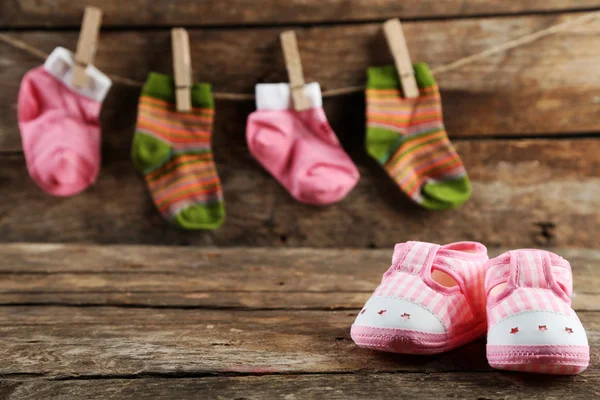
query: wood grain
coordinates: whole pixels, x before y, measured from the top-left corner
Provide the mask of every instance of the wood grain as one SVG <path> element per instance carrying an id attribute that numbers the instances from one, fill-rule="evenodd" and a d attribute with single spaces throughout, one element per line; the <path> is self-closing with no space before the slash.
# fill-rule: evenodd
<path id="1" fill-rule="evenodd" d="M 426 211 L 409 202 L 377 164 L 369 160 L 362 150 L 353 151 L 352 156 L 359 164 L 362 177 L 357 186 L 344 201 L 329 207 L 311 207 L 295 202 L 280 185 L 243 150 L 216 151 L 218 169 L 224 186 L 227 214 L 225 225 L 214 232 L 187 232 L 169 226 L 155 209 L 144 183 L 125 152 L 105 148 L 102 173 L 97 183 L 81 195 L 69 198 L 54 198 L 44 193 L 29 179 L 22 156 L 0 157 L 0 191 L 4 194 L 0 206 L 0 237 L 2 241 L 75 242 L 210 246 L 375 247 L 389 249 L 397 242 L 415 239 L 442 243 L 464 240 L 479 240 L 490 246 L 521 247 L 557 246 L 562 247 L 594 247 L 600 240 L 599 224 L 600 220 L 600 180 L 597 175 L 600 165 L 600 139 L 580 140 L 458 141 L 457 148 L 465 163 L 473 184 L 473 197 L 460 209 L 441 213 Z"/>
<path id="2" fill-rule="evenodd" d="M 52 381 L 40 380 L 0 380 L 0 394 L 7 400 L 37 400 L 41 398 L 64 399 L 140 399 L 175 398 L 179 399 L 198 398 L 212 399 L 279 400 L 300 399 L 365 400 L 412 399 L 438 399 L 447 397 L 472 400 L 481 399 L 528 399 L 533 400 L 598 398 L 600 392 L 595 384 L 599 378 L 597 370 L 586 372 L 583 376 L 569 377 L 541 376 L 521 374 L 508 374 L 499 372 L 442 374 L 405 373 L 397 374 L 320 374 L 302 375 L 192 378 L 180 379 L 158 379 L 154 378 Z"/>
<path id="3" fill-rule="evenodd" d="M 491 370 L 485 359 L 485 338 L 448 353 L 432 356 L 402 356 L 360 349 L 349 338 L 349 327 L 360 307 L 338 311 L 326 310 L 329 301 L 321 295 L 321 309 L 301 310 L 292 302 L 304 303 L 301 294 L 333 295 L 337 293 L 369 291 L 377 284 L 379 272 L 389 263 L 389 251 L 375 250 L 365 251 L 298 249 L 199 249 L 170 247 L 1 244 L 0 249 L 0 295 L 22 293 L 20 302 L 0 306 L 0 397 L 4 399 L 57 398 L 245 398 L 365 398 L 414 397 L 416 389 L 422 398 L 432 398 L 441 392 L 459 398 L 572 398 L 571 393 L 596 398 L 600 352 L 600 311 L 579 311 L 591 345 L 591 368 L 578 377 L 544 377 L 502 373 Z M 248 296 L 270 293 L 280 295 L 280 308 L 270 309 L 272 296 L 254 297 L 257 303 L 233 310 L 226 296 L 204 303 L 199 295 L 197 307 L 179 304 L 159 308 L 164 290 L 186 294 L 190 288 L 200 295 L 206 291 L 219 291 Z M 572 262 L 577 292 L 594 296 L 597 305 L 599 252 L 590 250 L 556 250 Z M 55 305 L 61 294 L 87 293 L 88 299 L 110 298 L 111 293 L 133 294 L 139 290 L 148 294 L 148 305 L 119 300 L 101 307 L 88 304 Z M 27 293 L 49 295 L 38 305 L 28 305 Z M 504 250 L 495 249 L 490 252 L 493 256 Z M 397 397 L 398 387 L 407 387 Z"/>
<path id="4" fill-rule="evenodd" d="M 600 20 L 536 42 L 438 76 L 443 94 L 446 126 L 452 137 L 541 135 L 597 132 L 600 128 L 598 94 L 600 82 L 595 69 L 599 62 L 595 52 L 589 50 L 600 46 Z M 215 90 L 220 92 L 253 93 L 255 83 L 287 81 L 277 35 L 285 28 L 250 28 L 240 29 L 190 30 L 195 80 L 211 82 Z M 379 23 L 323 27 L 300 28 L 296 30 L 306 78 L 317 81 L 326 89 L 365 84 L 366 67 L 392 63 Z M 524 17 L 410 22 L 403 24 L 413 60 L 427 62 L 435 67 L 484 50 L 573 17 L 580 14 L 561 14 Z M 169 30 L 147 31 L 109 31 L 102 34 L 95 63 L 101 70 L 141 81 L 153 70 L 171 74 Z M 19 83 L 23 75 L 30 69 L 40 65 L 41 61 L 0 43 L 0 89 L 4 95 L 0 100 L 0 151 L 19 151 L 20 145 L 16 107 Z M 104 139 L 120 138 L 128 143 L 134 130 L 139 89 L 116 86 L 112 90 L 103 109 Z M 359 138 L 364 130 L 364 97 L 360 94 L 325 100 L 326 111 L 339 136 Z M 224 101 L 217 104 L 215 140 L 230 146 L 239 146 L 243 142 L 246 116 L 255 108 L 252 101 L 242 103 Z M 48 52 L 58 45 L 75 48 L 77 32 L 41 31 L 37 32 L 14 32 L 10 34 Z"/>
<path id="5" fill-rule="evenodd" d="M 192 376 L 211 374 L 250 374 L 376 372 L 428 372 L 491 371 L 485 357 L 485 338 L 478 340 L 456 351 L 432 356 L 412 356 L 388 354 L 358 348 L 350 339 L 349 330 L 357 311 L 324 311 L 282 310 L 260 311 L 126 308 L 108 307 L 64 307 L 14 306 L 0 308 L 0 333 L 3 339 L 0 343 L 0 374 L 39 374 L 47 378 L 90 377 L 111 376 L 126 377 L 181 374 Z M 590 343 L 591 365 L 600 363 L 600 312 L 580 312 L 578 316 L 585 327 Z"/>
<path id="6" fill-rule="evenodd" d="M 40 304 L 133 306 L 142 307 L 173 307 L 265 309 L 360 309 L 377 285 L 390 264 L 391 249 L 382 250 L 250 249 L 195 249 L 187 247 L 109 246 L 41 244 L 1 244 L 0 249 L 0 305 Z M 600 311 L 600 252 L 595 250 L 579 250 L 555 249 L 554 251 L 569 260 L 572 266 L 577 295 L 574 299 L 574 309 Z M 490 248 L 490 257 L 496 256 L 506 250 Z"/>
<path id="7" fill-rule="evenodd" d="M 292 0 L 284 2 L 273 0 L 254 1 L 250 0 L 232 0 L 225 2 L 214 0 L 201 1 L 181 0 L 174 3 L 146 0 L 131 0 L 124 2 L 113 0 L 87 0 L 85 4 L 101 7 L 106 15 L 104 26 L 166 26 L 181 25 L 196 26 L 315 23 L 372 20 L 381 20 L 397 17 L 406 19 L 419 18 L 452 17 L 541 12 L 550 12 L 587 9 L 600 7 L 598 0 L 555 0 L 551 2 L 540 0 L 499 1 L 495 0 L 423 0 L 416 2 L 401 2 L 389 0 Z M 66 0 L 4 0 L 0 6 L 0 27 L 77 27 L 81 22 L 83 3 Z"/>

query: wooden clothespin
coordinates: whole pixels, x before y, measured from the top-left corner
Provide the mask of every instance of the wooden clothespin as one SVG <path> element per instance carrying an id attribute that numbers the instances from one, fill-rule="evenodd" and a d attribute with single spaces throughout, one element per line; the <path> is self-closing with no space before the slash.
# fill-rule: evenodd
<path id="1" fill-rule="evenodd" d="M 414 75 L 414 71 L 408 48 L 401 24 L 399 18 L 389 20 L 384 23 L 384 32 L 390 49 L 392 53 L 402 86 L 403 92 L 406 98 L 414 98 L 419 96 L 419 91 L 416 80 Z"/>
<path id="2" fill-rule="evenodd" d="M 94 57 L 96 52 L 100 27 L 102 18 L 102 10 L 95 7 L 85 7 L 84 15 L 79 37 L 75 57 L 75 62 L 72 79 L 73 86 L 80 88 L 84 87 L 87 83 L 86 69 L 88 65 L 93 64 Z"/>
<path id="3" fill-rule="evenodd" d="M 173 65 L 175 81 L 176 99 L 176 103 L 177 111 L 184 112 L 189 112 L 192 110 L 191 97 L 192 75 L 190 47 L 188 34 L 186 30 L 182 28 L 175 28 L 171 30 L 172 43 Z"/>
<path id="4" fill-rule="evenodd" d="M 304 88 L 305 84 L 300 56 L 295 33 L 294 31 L 287 31 L 280 34 L 280 39 L 289 79 L 291 92 L 295 110 L 300 111 L 308 109 L 312 106 L 310 103 L 304 92 Z"/>

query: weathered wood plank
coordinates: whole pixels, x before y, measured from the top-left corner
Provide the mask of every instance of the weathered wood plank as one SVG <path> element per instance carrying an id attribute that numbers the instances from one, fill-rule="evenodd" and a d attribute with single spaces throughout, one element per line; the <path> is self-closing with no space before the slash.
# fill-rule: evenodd
<path id="1" fill-rule="evenodd" d="M 333 206 L 320 208 L 303 205 L 294 201 L 276 181 L 242 150 L 216 150 L 219 172 L 223 182 L 228 216 L 224 226 L 213 232 L 186 232 L 169 226 L 155 209 L 143 182 L 125 153 L 110 149 L 105 150 L 103 169 L 98 183 L 80 195 L 68 199 L 50 197 L 37 188 L 28 176 L 22 156 L 0 158 L 0 189 L 4 195 L 0 207 L 0 241 L 121 243 L 130 244 L 249 246 L 366 247 L 390 248 L 397 242 L 416 239 L 443 243 L 464 240 L 479 240 L 491 247 L 532 247 L 547 246 L 592 248 L 600 242 L 600 177 L 600 139 L 581 140 L 461 141 L 456 143 L 473 183 L 473 198 L 459 210 L 440 213 L 425 211 L 410 203 L 375 162 L 367 161 L 363 151 L 353 151 L 352 155 L 361 165 L 361 181 L 345 200 Z"/>
<path id="2" fill-rule="evenodd" d="M 443 92 L 446 125 L 452 137 L 595 132 L 600 130 L 598 94 L 600 83 L 596 73 L 599 57 L 588 49 L 600 47 L 600 20 L 565 33 L 561 33 L 439 76 L 438 80 Z M 216 91 L 253 93 L 255 83 L 285 81 L 286 77 L 278 40 L 280 28 L 190 30 L 195 79 L 212 82 Z M 364 84 L 367 66 L 392 63 L 379 23 L 297 29 L 306 78 L 318 80 L 325 89 Z M 445 64 L 554 24 L 573 15 L 552 15 L 468 20 L 424 21 L 403 24 L 413 59 L 429 62 L 433 67 Z M 169 30 L 153 31 L 108 31 L 103 34 L 96 60 L 97 66 L 104 71 L 143 81 L 150 70 L 171 73 Z M 41 61 L 0 43 L 0 89 L 3 95 L 0 101 L 0 151 L 19 151 L 20 142 L 16 116 L 16 102 L 20 80 L 26 71 L 39 65 Z M 109 96 L 104 112 L 104 141 L 120 143 L 124 151 L 134 131 L 138 89 L 116 86 Z M 243 143 L 246 115 L 254 109 L 251 101 L 243 102 L 218 102 L 215 141 L 217 145 L 238 146 Z M 326 100 L 327 112 L 339 135 L 359 138 L 364 130 L 364 100 L 362 94 Z M 49 52 L 57 45 L 75 48 L 77 32 L 43 32 L 12 32 L 14 36 Z"/>
<path id="3" fill-rule="evenodd" d="M 282 309 L 359 309 L 365 303 L 389 265 L 391 250 L 244 249 L 198 249 L 179 247 L 57 245 L 22 244 L 2 244 L 0 250 L 0 305 L 36 304 L 195 307 Z M 600 310 L 600 252 L 593 250 L 562 250 L 553 250 L 570 261 L 573 269 L 575 291 L 574 308 L 578 310 Z M 490 257 L 500 254 L 504 250 L 490 249 Z"/>
<path id="4" fill-rule="evenodd" d="M 300 311 L 294 310 L 268 311 L 199 310 L 93 307 L 0 307 L 0 359 L 0 375 L 13 374 L 40 374 L 48 378 L 117 376 L 128 377 L 155 375 L 185 374 L 189 375 L 246 373 L 250 374 L 374 372 L 379 371 L 399 372 L 404 371 L 423 372 L 490 371 L 485 356 L 485 342 L 483 338 L 458 350 L 434 356 L 408 356 L 387 354 L 358 348 L 349 338 L 349 328 L 355 316 L 355 311 Z M 596 366 L 600 359 L 600 312 L 580 312 L 579 316 L 588 333 L 591 351 L 591 364 Z"/>
<path id="5" fill-rule="evenodd" d="M 41 379 L 0 381 L 0 393 L 7 400 L 37 400 L 41 398 L 64 399 L 154 399 L 159 398 L 196 399 L 235 399 L 256 400 L 271 399 L 275 400 L 306 399 L 356 400 L 423 399 L 455 398 L 472 400 L 483 399 L 523 399 L 534 400 L 559 399 L 592 399 L 600 396 L 597 384 L 600 377 L 596 369 L 575 377 L 561 377 L 503 373 L 499 372 L 432 374 L 411 373 L 391 374 L 290 375 L 280 376 L 218 377 L 175 379 L 117 379 L 50 381 Z"/>
<path id="6" fill-rule="evenodd" d="M 180 307 L 185 308 L 210 308 L 217 307 L 241 309 L 251 308 L 260 309 L 304 309 L 313 310 L 326 309 L 333 310 L 356 309 L 361 307 L 371 295 L 371 291 L 367 292 L 295 292 L 293 298 L 285 296 L 283 292 L 202 292 L 198 291 L 188 292 L 172 291 L 154 292 L 130 291 L 103 292 L 99 293 L 91 291 L 78 293 L 73 291 L 52 293 L 45 291 L 37 293 L 29 292 L 0 294 L 0 305 L 44 305 L 48 304 L 65 305 L 98 306 L 128 306 L 162 308 Z M 577 293 L 572 303 L 575 310 L 582 311 L 600 311 L 600 295 L 593 293 Z"/>
<path id="7" fill-rule="evenodd" d="M 294 0 L 283 2 L 275 0 L 265 0 L 258 2 L 250 0 L 236 0 L 225 2 L 214 0 L 204 1 L 182 0 L 175 4 L 146 0 L 120 2 L 116 0 L 93 0 L 84 2 L 88 5 L 94 5 L 102 8 L 105 14 L 104 26 L 162 26 L 185 25 L 197 26 L 267 24 L 312 23 L 344 21 L 381 20 L 394 17 L 407 18 L 458 17 L 463 16 L 528 13 L 587 9 L 600 7 L 598 0 L 555 0 L 551 2 L 540 0 L 499 1 L 495 0 L 448 0 L 441 2 L 433 0 L 423 0 L 416 2 L 401 2 L 388 0 Z M 80 25 L 83 3 L 66 0 L 4 0 L 0 6 L 0 27 L 28 27 L 35 26 L 56 27 L 75 27 Z"/>

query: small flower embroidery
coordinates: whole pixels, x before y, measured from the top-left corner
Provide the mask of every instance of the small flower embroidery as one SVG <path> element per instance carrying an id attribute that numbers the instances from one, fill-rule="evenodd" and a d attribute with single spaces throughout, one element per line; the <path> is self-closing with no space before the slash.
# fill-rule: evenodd
<path id="1" fill-rule="evenodd" d="M 566 331 L 569 335 L 570 334 L 574 333 L 572 328 L 566 327 L 565 328 L 565 333 Z"/>
<path id="2" fill-rule="evenodd" d="M 367 309 L 363 309 L 360 314 L 362 315 L 363 314 L 367 311 Z"/>
<path id="3" fill-rule="evenodd" d="M 386 312 L 388 311 L 386 310 L 381 310 L 377 313 L 380 315 L 382 315 Z"/>
<path id="4" fill-rule="evenodd" d="M 538 325 L 538 330 L 544 332 L 548 330 L 547 326 L 545 325 L 540 325 L 539 327 Z"/>
<path id="5" fill-rule="evenodd" d="M 518 327 L 514 327 L 516 328 L 512 328 L 510 334 L 515 334 L 519 332 L 519 331 Z"/>
<path id="6" fill-rule="evenodd" d="M 407 321 L 405 320 L 410 320 L 410 314 L 406 313 L 405 313 L 400 316 L 404 319 L 403 320 Z"/>

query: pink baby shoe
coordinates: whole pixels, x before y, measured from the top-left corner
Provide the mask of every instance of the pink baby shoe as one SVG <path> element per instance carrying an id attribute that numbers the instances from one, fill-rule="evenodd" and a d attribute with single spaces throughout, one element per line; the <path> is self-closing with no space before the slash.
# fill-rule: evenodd
<path id="1" fill-rule="evenodd" d="M 485 265 L 488 260 L 487 249 L 482 244 L 473 242 L 460 242 L 442 246 L 423 242 L 408 242 L 395 245 L 391 266 L 383 276 L 382 282 L 360 312 L 351 329 L 351 337 L 358 346 L 383 351 L 410 354 L 435 354 L 454 349 L 483 335 L 486 329 L 484 283 Z"/>
<path id="2" fill-rule="evenodd" d="M 514 250 L 488 261 L 485 284 L 487 299 L 488 331 L 487 358 L 490 365 L 497 369 L 566 375 L 577 374 L 586 369 L 589 363 L 589 348 L 586 333 L 580 321 L 571 306 L 572 276 L 570 264 L 560 256 L 546 251 L 536 250 Z"/>

